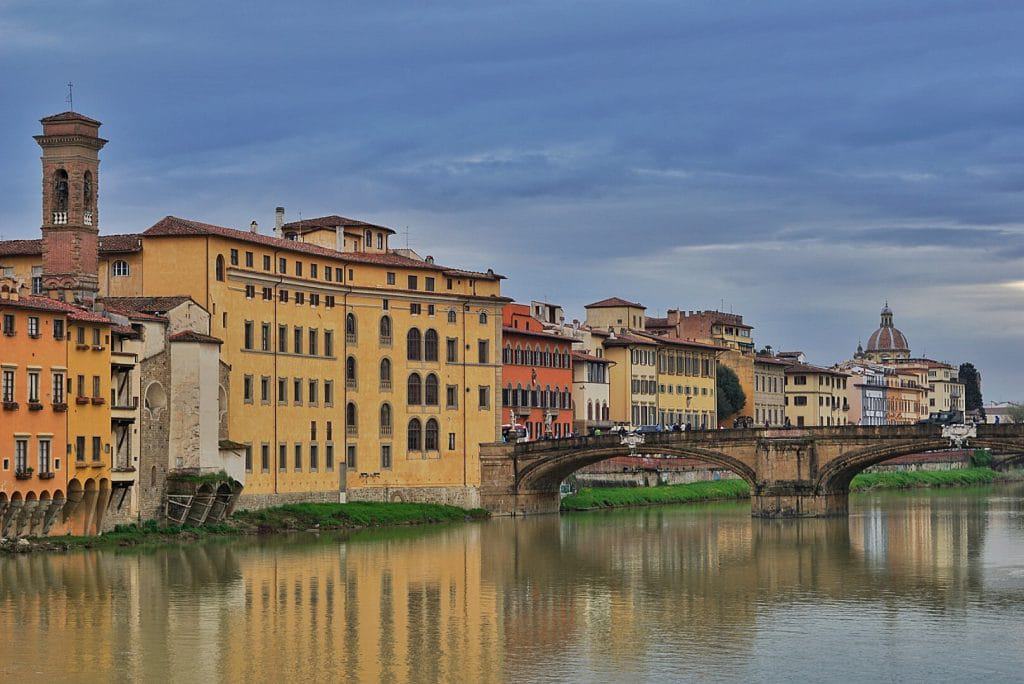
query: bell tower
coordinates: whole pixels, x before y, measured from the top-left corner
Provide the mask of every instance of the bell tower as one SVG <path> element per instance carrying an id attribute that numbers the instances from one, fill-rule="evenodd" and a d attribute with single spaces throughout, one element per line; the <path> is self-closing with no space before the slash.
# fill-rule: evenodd
<path id="1" fill-rule="evenodd" d="M 108 142 L 98 136 L 100 122 L 72 111 L 42 118 L 43 133 L 34 137 L 42 150 L 42 196 L 43 290 L 51 296 L 65 301 L 89 304 L 94 301 L 98 290 L 98 183 L 99 151 Z"/>

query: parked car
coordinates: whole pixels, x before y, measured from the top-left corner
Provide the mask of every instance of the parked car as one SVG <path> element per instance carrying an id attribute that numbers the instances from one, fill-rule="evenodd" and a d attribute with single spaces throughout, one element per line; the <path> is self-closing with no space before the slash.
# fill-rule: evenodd
<path id="1" fill-rule="evenodd" d="M 643 425 L 636 428 L 635 433 L 639 434 L 660 433 L 664 431 L 664 428 L 660 425 Z"/>
<path id="2" fill-rule="evenodd" d="M 941 425 L 943 426 L 955 424 L 960 424 L 964 422 L 964 415 L 962 411 L 956 410 L 951 411 L 931 412 L 927 418 L 921 420 L 916 424 L 923 425 Z"/>

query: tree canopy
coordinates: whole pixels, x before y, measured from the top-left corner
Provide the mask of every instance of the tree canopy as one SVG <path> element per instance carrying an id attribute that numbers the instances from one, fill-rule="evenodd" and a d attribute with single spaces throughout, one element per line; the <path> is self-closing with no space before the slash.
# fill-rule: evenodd
<path id="1" fill-rule="evenodd" d="M 970 411 L 981 409 L 983 405 L 980 374 L 972 363 L 967 362 L 960 364 L 959 371 L 959 382 L 965 386 L 965 410 Z"/>
<path id="2" fill-rule="evenodd" d="M 717 414 L 719 423 L 742 410 L 746 402 L 746 396 L 734 371 L 723 364 L 719 364 L 716 377 L 717 393 Z"/>

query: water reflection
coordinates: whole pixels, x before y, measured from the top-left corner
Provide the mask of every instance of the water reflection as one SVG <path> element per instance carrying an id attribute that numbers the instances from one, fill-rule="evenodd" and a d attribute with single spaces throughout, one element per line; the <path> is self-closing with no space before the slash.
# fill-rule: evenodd
<path id="1" fill-rule="evenodd" d="M 857 498 L 850 519 L 793 521 L 751 520 L 745 504 L 629 510 L 358 535 L 354 537 L 227 541 L 144 552 L 92 552 L 0 558 L 0 632 L 18 645 L 0 657 L 0 678 L 58 678 L 70 670 L 77 681 L 493 681 L 583 679 L 594 681 L 655 680 L 666 677 L 752 677 L 767 674 L 821 677 L 840 657 L 825 646 L 833 636 L 865 656 L 880 677 L 904 674 L 879 632 L 901 641 L 909 635 L 942 654 L 943 644 L 1013 629 L 1024 599 L 1024 488 L 873 496 Z M 995 674 L 1020 666 L 1015 649 L 1002 649 L 984 661 Z M 817 639 L 826 651 L 807 651 L 807 638 Z"/>

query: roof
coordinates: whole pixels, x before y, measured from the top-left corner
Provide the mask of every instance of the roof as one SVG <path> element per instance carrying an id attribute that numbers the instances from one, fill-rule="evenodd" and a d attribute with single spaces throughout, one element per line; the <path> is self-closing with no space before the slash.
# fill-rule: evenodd
<path id="1" fill-rule="evenodd" d="M 868 340 L 866 351 L 909 351 L 909 344 L 904 334 L 898 329 L 892 326 L 882 326 L 872 333 Z"/>
<path id="2" fill-rule="evenodd" d="M 755 356 L 755 363 L 763 363 L 784 366 L 789 366 L 793 365 L 793 361 L 778 358 L 770 356 L 764 356 L 759 355 Z"/>
<path id="3" fill-rule="evenodd" d="M 637 303 L 628 301 L 618 297 L 612 297 L 589 304 L 584 307 L 588 309 L 595 308 L 631 307 L 645 309 L 644 305 Z"/>
<path id="4" fill-rule="evenodd" d="M 136 330 L 130 326 L 115 325 L 111 329 L 112 332 L 123 336 L 130 337 L 139 337 L 140 333 Z"/>
<path id="5" fill-rule="evenodd" d="M 534 331 L 508 326 L 503 326 L 503 334 L 522 335 L 534 337 L 538 337 L 560 342 L 571 343 L 576 342 L 575 338 L 567 337 L 553 333 L 540 331 Z"/>
<path id="6" fill-rule="evenodd" d="M 105 297 L 100 301 L 110 310 L 129 316 L 140 314 L 147 314 L 151 317 L 156 317 L 161 320 L 165 320 L 162 315 L 182 304 L 195 301 L 190 296 L 162 296 L 160 297 Z"/>
<path id="7" fill-rule="evenodd" d="M 141 234 L 136 234 L 99 235 L 99 255 L 128 253 L 141 251 Z M 31 240 L 14 240 L 0 241 L 0 256 L 42 256 L 42 239 L 33 239 Z"/>
<path id="8" fill-rule="evenodd" d="M 809 364 L 801 364 L 797 363 L 788 365 L 785 369 L 785 373 L 801 373 L 824 374 L 832 375 L 842 377 L 846 377 L 850 374 L 832 369 L 820 367 Z"/>
<path id="9" fill-rule="evenodd" d="M 9 307 L 40 311 L 66 315 L 69 319 L 78 321 L 111 324 L 111 321 L 99 313 L 79 306 L 42 296 L 30 295 L 21 297 L 17 300 L 0 300 L 0 308 Z"/>
<path id="10" fill-rule="evenodd" d="M 308 231 L 319 229 L 334 229 L 339 226 L 344 227 L 374 228 L 384 230 L 391 234 L 395 234 L 394 230 L 387 227 L 337 215 L 328 215 L 328 216 L 306 219 L 290 222 L 283 224 L 282 228 L 288 230 Z"/>
<path id="11" fill-rule="evenodd" d="M 645 317 L 645 324 L 647 328 L 653 328 L 670 327 L 668 320 L 668 318 L 656 317 Z"/>
<path id="12" fill-rule="evenodd" d="M 691 339 L 682 338 L 666 335 L 658 335 L 646 333 L 636 333 L 642 336 L 647 337 L 656 341 L 678 346 L 694 347 L 719 351 L 728 351 L 727 347 L 722 346 L 710 343 L 702 342 Z"/>
<path id="13" fill-rule="evenodd" d="M 223 341 L 218 338 L 212 336 L 189 330 L 185 330 L 171 335 L 168 339 L 173 342 L 210 343 L 215 344 L 223 344 Z"/>
<path id="14" fill-rule="evenodd" d="M 581 351 L 572 351 L 572 358 L 575 360 L 580 360 L 597 363 L 612 364 L 613 362 L 606 358 L 600 357 Z"/>
<path id="15" fill-rule="evenodd" d="M 172 216 L 166 216 L 143 233 L 143 237 L 217 236 L 264 246 L 269 248 L 319 256 L 346 261 L 352 263 L 369 263 L 404 268 L 439 271 L 457 276 L 462 275 L 484 279 L 498 280 L 504 277 L 491 272 L 481 273 L 452 269 L 426 261 L 416 260 L 390 252 L 375 253 L 363 252 L 342 252 L 312 244 L 291 240 L 184 219 Z"/>
<path id="16" fill-rule="evenodd" d="M 99 121 L 73 111 L 67 111 L 49 116 L 40 119 L 40 123 L 52 123 L 70 121 L 80 121 L 93 124 L 98 126 L 103 125 Z"/>
<path id="17" fill-rule="evenodd" d="M 619 346 L 642 345 L 657 346 L 657 342 L 646 336 L 642 336 L 626 332 L 622 332 L 609 337 L 602 343 L 606 346 Z"/>
<path id="18" fill-rule="evenodd" d="M 218 444 L 220 449 L 227 450 L 242 450 L 248 448 L 247 444 L 242 443 L 228 439 L 220 439 Z"/>

